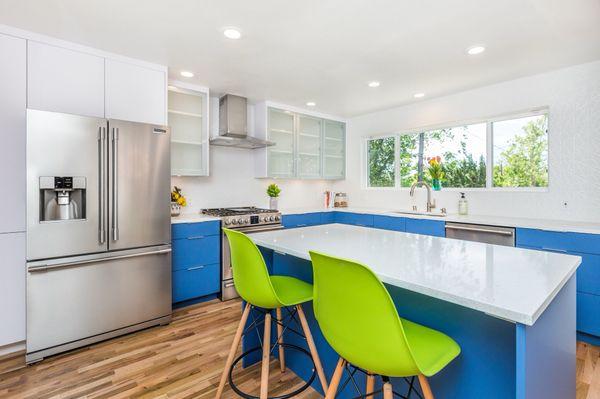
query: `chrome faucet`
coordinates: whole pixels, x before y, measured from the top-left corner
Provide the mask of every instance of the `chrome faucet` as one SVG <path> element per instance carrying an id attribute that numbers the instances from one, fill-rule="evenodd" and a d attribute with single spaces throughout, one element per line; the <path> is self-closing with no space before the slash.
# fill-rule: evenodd
<path id="1" fill-rule="evenodd" d="M 427 190 L 427 201 L 426 208 L 427 212 L 431 212 L 433 208 L 437 207 L 436 206 L 435 199 L 431 199 L 431 188 L 429 184 L 423 181 L 418 181 L 414 183 L 413 183 L 410 189 L 410 196 L 412 197 L 414 196 L 415 188 L 424 186 Z"/>

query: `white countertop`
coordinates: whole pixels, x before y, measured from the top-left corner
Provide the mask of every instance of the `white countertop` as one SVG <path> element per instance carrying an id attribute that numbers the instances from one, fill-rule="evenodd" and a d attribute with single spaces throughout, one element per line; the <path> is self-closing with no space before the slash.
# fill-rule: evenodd
<path id="1" fill-rule="evenodd" d="M 210 216 L 202 214 L 196 213 L 192 213 L 188 214 L 182 214 L 178 216 L 171 217 L 171 224 L 188 223 L 197 223 L 211 221 L 215 221 L 222 220 L 218 217 Z"/>
<path id="2" fill-rule="evenodd" d="M 358 261 L 368 266 L 386 283 L 483 312 L 496 317 L 523 324 L 532 325 L 576 270 L 581 261 L 580 257 L 458 240 L 338 224 L 324 225 L 250 234 L 256 244 L 310 261 L 309 249 Z"/>
<path id="3" fill-rule="evenodd" d="M 298 214 L 314 212 L 331 212 L 335 211 L 344 212 L 360 213 L 419 219 L 424 219 L 454 222 L 464 223 L 483 224 L 498 226 L 529 228 L 544 230 L 564 232 L 572 232 L 596 234 L 600 234 L 600 223 L 594 223 L 562 220 L 542 219 L 485 215 L 469 215 L 463 216 L 456 214 L 449 214 L 444 217 L 436 217 L 421 215 L 410 215 L 394 213 L 393 210 L 387 209 L 362 208 L 351 207 L 347 208 L 299 208 L 283 210 L 280 212 L 284 215 Z"/>

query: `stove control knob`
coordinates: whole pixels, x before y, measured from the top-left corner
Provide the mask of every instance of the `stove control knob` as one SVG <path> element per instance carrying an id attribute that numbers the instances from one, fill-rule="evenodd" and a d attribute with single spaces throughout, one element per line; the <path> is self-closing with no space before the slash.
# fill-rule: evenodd
<path id="1" fill-rule="evenodd" d="M 247 224 L 249 224 L 250 223 L 250 219 L 248 218 L 247 218 L 243 221 Z"/>
<path id="2" fill-rule="evenodd" d="M 237 220 L 233 219 L 232 218 L 231 223 L 235 225 L 236 223 L 237 225 Z"/>
<path id="3" fill-rule="evenodd" d="M 230 220 L 226 219 L 224 222 L 225 225 L 230 225 L 231 224 Z"/>
<path id="4" fill-rule="evenodd" d="M 243 224 L 244 223 L 244 219 L 240 218 L 239 220 L 238 218 L 238 224 Z"/>
<path id="5" fill-rule="evenodd" d="M 270 222 L 274 221 L 274 217 L 272 216 L 270 216 L 269 219 L 269 221 L 272 221 Z"/>
<path id="6" fill-rule="evenodd" d="M 275 221 L 279 221 L 280 220 L 280 216 L 275 216 Z"/>

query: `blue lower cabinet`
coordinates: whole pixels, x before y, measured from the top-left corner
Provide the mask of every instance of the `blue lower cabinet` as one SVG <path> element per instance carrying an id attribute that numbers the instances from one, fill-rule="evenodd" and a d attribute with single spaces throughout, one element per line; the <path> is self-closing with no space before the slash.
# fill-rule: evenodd
<path id="1" fill-rule="evenodd" d="M 373 227 L 381 229 L 397 231 L 401 231 L 402 232 L 406 231 L 406 219 L 402 217 L 384 216 L 379 215 L 375 215 L 374 220 Z"/>
<path id="2" fill-rule="evenodd" d="M 220 290 L 220 263 L 215 264 L 194 266 L 181 270 L 173 271 L 172 292 L 172 300 L 174 303 L 218 293 Z"/>
<path id="3" fill-rule="evenodd" d="M 441 221 L 434 220 L 420 219 L 416 219 L 406 218 L 406 232 L 411 233 L 427 235 L 442 237 L 445 237 L 445 222 Z"/>
<path id="4" fill-rule="evenodd" d="M 285 228 L 289 228 L 310 226 L 317 225 L 321 224 L 321 212 L 312 212 L 314 213 L 297 214 L 287 215 L 283 215 L 282 219 L 282 223 Z"/>
<path id="5" fill-rule="evenodd" d="M 582 262 L 577 271 L 577 291 L 595 295 L 600 295 L 600 255 L 593 254 L 571 253 L 582 257 Z"/>
<path id="6" fill-rule="evenodd" d="M 600 336 L 600 296 L 579 292 L 577 295 L 577 330 L 591 335 Z"/>
<path id="7" fill-rule="evenodd" d="M 516 233 L 516 245 L 520 247 L 535 247 L 546 250 L 551 250 L 575 252 L 583 253 L 600 254 L 600 235 L 596 234 L 592 234 L 568 232 L 561 232 L 524 228 L 517 228 Z"/>
<path id="8" fill-rule="evenodd" d="M 200 237 L 212 235 L 220 235 L 220 221 L 206 221 L 208 222 L 192 223 L 178 223 L 172 225 L 172 239 Z"/>
<path id="9" fill-rule="evenodd" d="M 173 270 L 179 270 L 196 265 L 203 265 L 217 263 L 220 261 L 220 235 L 214 235 L 210 236 L 198 236 L 173 240 L 172 247 L 173 251 L 172 256 L 172 264 Z"/>
<path id="10" fill-rule="evenodd" d="M 345 212 L 335 212 L 334 220 L 337 223 L 347 224 L 360 226 L 373 227 L 373 222 L 374 218 L 373 215 L 355 213 Z"/>
<path id="11" fill-rule="evenodd" d="M 337 213 L 333 211 L 329 211 L 327 212 L 322 212 L 321 215 L 321 224 L 328 224 L 335 223 L 335 213 Z"/>

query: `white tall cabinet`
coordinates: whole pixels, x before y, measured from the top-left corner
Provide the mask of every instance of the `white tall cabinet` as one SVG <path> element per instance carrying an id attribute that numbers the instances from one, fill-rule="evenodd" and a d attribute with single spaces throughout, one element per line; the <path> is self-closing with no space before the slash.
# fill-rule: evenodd
<path id="1" fill-rule="evenodd" d="M 314 179 L 343 179 L 345 175 L 345 125 L 344 121 L 320 115 L 307 113 L 264 102 L 255 105 L 255 133 L 256 137 L 274 142 L 273 146 L 255 150 L 255 176 L 261 178 Z"/>
<path id="2" fill-rule="evenodd" d="M 6 35 L 0 34 L 0 52 L 3 60 L 0 64 L 0 134 L 0 178 L 3 183 L 0 192 L 0 324 L 0 348 L 25 340 L 25 203 L 26 181 L 25 175 L 26 115 L 26 40 Z"/>
<path id="3" fill-rule="evenodd" d="M 104 103 L 104 58 L 99 56 L 32 41 L 28 42 L 28 107 L 35 109 L 104 118 L 105 114 Z"/>

